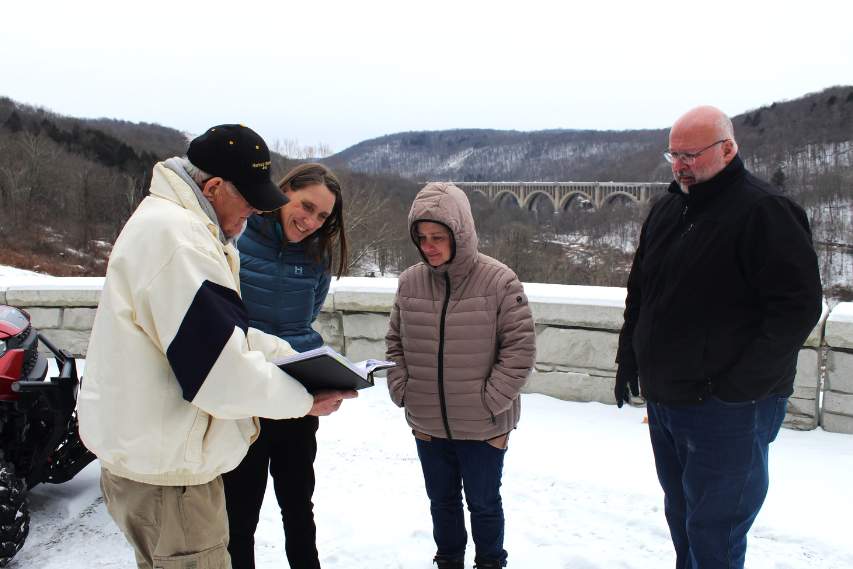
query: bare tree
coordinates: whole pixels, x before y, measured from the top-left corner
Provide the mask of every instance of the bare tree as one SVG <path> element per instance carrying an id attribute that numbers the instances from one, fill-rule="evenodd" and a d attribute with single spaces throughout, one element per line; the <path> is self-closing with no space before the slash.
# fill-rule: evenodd
<path id="1" fill-rule="evenodd" d="M 380 193 L 375 186 L 361 183 L 356 183 L 347 187 L 345 222 L 350 245 L 348 268 L 352 269 L 360 265 L 367 256 L 381 249 L 392 237 L 391 227 L 387 213 L 389 201 L 388 197 Z"/>

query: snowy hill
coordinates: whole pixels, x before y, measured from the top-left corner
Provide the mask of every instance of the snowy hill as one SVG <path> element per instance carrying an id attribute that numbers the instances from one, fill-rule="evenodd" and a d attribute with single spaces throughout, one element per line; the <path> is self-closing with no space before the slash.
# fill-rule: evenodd
<path id="1" fill-rule="evenodd" d="M 335 155 L 330 159 L 357 171 L 373 173 L 393 173 L 417 180 L 496 181 L 670 181 L 671 174 L 661 155 L 667 144 L 668 124 L 659 129 L 614 131 L 576 130 L 549 130 L 526 132 L 501 130 L 469 129 L 396 133 L 359 143 Z M 853 86 L 830 88 L 789 101 L 775 103 L 732 117 L 742 154 L 750 167 L 769 179 L 778 169 L 788 180 L 805 174 L 850 169 L 853 163 Z"/>

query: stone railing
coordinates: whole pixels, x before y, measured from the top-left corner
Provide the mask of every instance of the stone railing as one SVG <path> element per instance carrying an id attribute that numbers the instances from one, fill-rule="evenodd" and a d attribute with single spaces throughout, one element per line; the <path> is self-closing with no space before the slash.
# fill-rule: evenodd
<path id="1" fill-rule="evenodd" d="M 821 423 L 826 431 L 853 433 L 853 303 L 847 302 L 836 306 L 826 321 L 824 342 L 827 348 L 826 371 L 821 418 Z"/>
<path id="2" fill-rule="evenodd" d="M 67 350 L 76 356 L 84 356 L 103 284 L 103 278 L 39 278 L 18 277 L 14 278 L 0 278 L 0 303 L 19 307 L 24 309 L 30 314 L 32 325 L 58 347 Z"/>
<path id="3" fill-rule="evenodd" d="M 525 287 L 536 322 L 537 362 L 525 391 L 545 394 L 568 400 L 613 403 L 613 388 L 616 368 L 614 363 L 626 289 L 526 283 Z M 790 400 L 786 426 L 798 429 L 813 429 L 820 423 L 827 430 L 853 434 L 853 303 L 839 304 L 830 315 L 827 309 L 800 351 L 794 393 Z M 332 282 L 332 287 L 315 326 L 328 344 L 355 360 L 382 357 L 385 350 L 384 338 L 396 288 L 396 279 L 345 278 Z M 50 280 L 0 279 L 0 302 L 22 307 L 30 312 L 35 326 L 53 342 L 79 356 L 84 355 L 103 279 L 69 279 L 55 278 Z M 822 411 L 820 407 L 821 366 L 828 364 Z"/>

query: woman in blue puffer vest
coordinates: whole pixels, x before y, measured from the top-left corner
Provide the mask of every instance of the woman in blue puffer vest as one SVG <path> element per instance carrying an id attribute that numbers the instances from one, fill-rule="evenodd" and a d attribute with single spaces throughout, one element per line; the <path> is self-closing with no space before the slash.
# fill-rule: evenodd
<path id="1" fill-rule="evenodd" d="M 308 163 L 292 169 L 278 185 L 290 200 L 279 211 L 251 217 L 238 243 L 241 261 L 240 277 L 242 297 L 249 314 L 250 326 L 286 339 L 297 352 L 322 346 L 322 337 L 311 327 L 324 302 L 330 285 L 333 251 L 337 243 L 337 277 L 345 271 L 347 259 L 347 244 L 343 224 L 341 186 L 335 175 L 322 164 Z M 230 532 L 229 551 L 234 569 L 254 569 L 254 533 L 258 523 L 269 471 L 281 510 L 285 534 L 285 550 L 291 569 L 319 569 L 312 498 L 315 482 L 313 464 L 317 450 L 316 433 L 319 423 L 317 416 L 287 420 L 261 419 L 261 433 L 238 468 L 223 475 Z"/>

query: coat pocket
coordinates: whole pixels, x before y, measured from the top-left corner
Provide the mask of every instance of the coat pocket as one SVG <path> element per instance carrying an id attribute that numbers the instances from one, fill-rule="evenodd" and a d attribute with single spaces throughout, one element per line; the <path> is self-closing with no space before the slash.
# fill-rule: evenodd
<path id="1" fill-rule="evenodd" d="M 227 569 L 231 567 L 226 546 L 222 544 L 197 553 L 162 557 L 164 556 L 153 556 L 153 569 Z"/>
<path id="2" fill-rule="evenodd" d="M 481 399 L 482 405 L 488 416 L 492 424 L 496 424 L 496 419 L 494 413 L 490 409 L 487 404 L 486 399 L 486 394 L 485 392 L 486 388 L 486 384 L 487 380 L 483 382 L 481 389 Z"/>
<path id="3" fill-rule="evenodd" d="M 211 416 L 200 409 L 197 409 L 195 418 L 189 432 L 186 443 L 185 460 L 191 463 L 202 463 L 203 451 L 204 439 L 210 424 Z"/>

